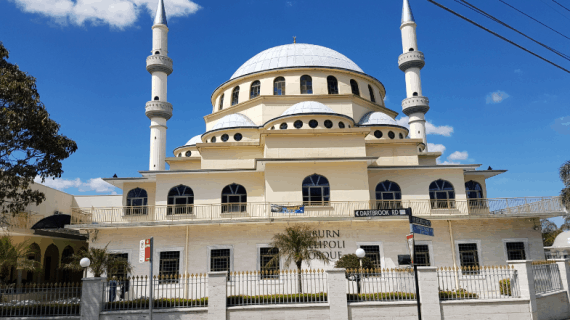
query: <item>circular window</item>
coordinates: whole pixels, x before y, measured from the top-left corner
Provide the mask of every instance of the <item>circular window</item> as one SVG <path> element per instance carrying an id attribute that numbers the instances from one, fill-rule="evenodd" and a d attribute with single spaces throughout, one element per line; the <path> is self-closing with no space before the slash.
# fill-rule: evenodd
<path id="1" fill-rule="evenodd" d="M 332 128 L 333 124 L 332 121 L 328 120 L 325 120 L 324 122 L 324 126 L 327 128 Z"/>
<path id="2" fill-rule="evenodd" d="M 237 141 L 243 140 L 242 139 L 242 134 L 240 133 L 236 133 L 234 136 L 234 140 Z"/>
<path id="3" fill-rule="evenodd" d="M 399 133 L 399 138 L 402 139 L 404 138 L 402 133 Z"/>
<path id="4" fill-rule="evenodd" d="M 191 151 L 187 151 L 185 154 L 186 157 L 190 157 L 191 155 Z"/>
<path id="5" fill-rule="evenodd" d="M 388 135 L 390 139 L 394 139 L 395 137 L 395 136 L 394 132 L 390 131 L 389 131 Z"/>
<path id="6" fill-rule="evenodd" d="M 211 140 L 212 143 L 215 143 L 216 141 L 216 137 L 212 137 Z"/>
<path id="7" fill-rule="evenodd" d="M 338 126 L 340 127 L 338 128 L 345 128 L 345 126 L 343 122 L 339 122 Z"/>
<path id="8" fill-rule="evenodd" d="M 280 129 L 282 129 L 283 130 L 288 128 L 288 127 L 287 123 L 284 123 L 280 124 Z"/>
<path id="9" fill-rule="evenodd" d="M 298 120 L 294 122 L 294 124 L 295 128 L 299 129 L 303 126 L 303 122 L 300 120 Z"/>
<path id="10" fill-rule="evenodd" d="M 374 136 L 379 139 L 380 138 L 384 135 L 383 134 L 380 130 L 377 130 L 374 132 Z"/>
<path id="11" fill-rule="evenodd" d="M 221 140 L 224 142 L 228 141 L 229 137 L 227 134 L 223 134 L 221 137 Z"/>
<path id="12" fill-rule="evenodd" d="M 310 120 L 309 122 L 309 126 L 312 128 L 316 128 L 318 125 L 318 121 L 313 119 L 314 120 Z"/>

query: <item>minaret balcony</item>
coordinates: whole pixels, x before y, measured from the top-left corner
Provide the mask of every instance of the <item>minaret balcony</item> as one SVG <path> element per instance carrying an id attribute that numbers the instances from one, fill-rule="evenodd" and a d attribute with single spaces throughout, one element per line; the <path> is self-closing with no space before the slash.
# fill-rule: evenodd
<path id="1" fill-rule="evenodd" d="M 420 112 L 424 114 L 428 112 L 429 108 L 429 98 L 422 96 L 416 96 L 410 97 L 402 100 L 402 105 L 403 113 L 409 116 L 412 114 Z"/>
<path id="2" fill-rule="evenodd" d="M 169 76 L 173 71 L 173 61 L 169 57 L 162 55 L 152 55 L 148 57 L 147 57 L 146 61 L 147 65 L 146 68 L 148 72 L 152 74 L 152 73 L 156 71 L 160 71 L 165 73 Z"/>
<path id="3" fill-rule="evenodd" d="M 399 67 L 401 71 L 404 71 L 410 68 L 417 68 L 421 69 L 423 68 L 425 64 L 425 60 L 424 55 L 422 52 L 418 51 L 411 51 L 402 54 L 399 56 L 398 61 Z"/>
<path id="4" fill-rule="evenodd" d="M 150 101 L 146 103 L 145 114 L 149 119 L 159 117 L 168 120 L 171 118 L 173 109 L 172 104 L 162 101 Z"/>

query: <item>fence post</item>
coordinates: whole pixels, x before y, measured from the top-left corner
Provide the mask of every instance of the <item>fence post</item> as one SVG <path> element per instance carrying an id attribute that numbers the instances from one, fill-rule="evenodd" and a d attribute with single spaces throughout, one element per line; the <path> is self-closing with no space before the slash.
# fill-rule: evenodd
<path id="1" fill-rule="evenodd" d="M 344 268 L 335 268 L 326 271 L 327 275 L 328 295 L 328 300 L 330 307 L 330 320 L 348 320 L 347 292 L 346 283 L 346 278 L 345 276 L 346 272 Z"/>
<path id="2" fill-rule="evenodd" d="M 568 264 L 570 260 L 566 259 L 551 259 L 555 261 L 558 266 L 563 290 L 567 292 L 567 296 L 569 299 L 569 303 L 570 301 L 570 269 Z"/>
<path id="3" fill-rule="evenodd" d="M 438 286 L 437 267 L 418 267 L 418 276 L 421 308 L 422 320 L 442 320 Z"/>
<path id="4" fill-rule="evenodd" d="M 534 282 L 534 273 L 532 267 L 532 261 L 528 260 L 511 260 L 506 262 L 513 266 L 517 272 L 517 276 L 521 298 L 525 299 L 529 299 L 529 311 L 532 320 L 537 320 L 538 318 L 536 298 L 536 292 Z"/>
<path id="5" fill-rule="evenodd" d="M 226 286 L 227 278 L 227 270 L 222 272 L 208 272 L 208 282 L 207 286 L 208 298 L 208 320 L 225 320 L 227 312 L 227 298 L 226 294 L 227 290 Z"/>
<path id="6" fill-rule="evenodd" d="M 81 320 L 99 320 L 100 312 L 102 311 L 103 303 L 103 289 L 106 278 L 104 277 L 96 277 L 92 278 L 82 278 L 82 289 L 80 306 L 81 310 Z"/>

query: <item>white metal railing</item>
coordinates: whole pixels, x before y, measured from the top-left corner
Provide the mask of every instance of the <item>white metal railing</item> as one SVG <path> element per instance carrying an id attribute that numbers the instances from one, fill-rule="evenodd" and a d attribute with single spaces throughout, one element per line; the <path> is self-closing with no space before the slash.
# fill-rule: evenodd
<path id="1" fill-rule="evenodd" d="M 380 301 L 408 301 L 416 299 L 415 280 L 414 273 L 412 268 L 380 269 L 346 269 L 347 289 L 347 302 Z"/>
<path id="2" fill-rule="evenodd" d="M 562 289 L 562 286 L 560 274 L 558 266 L 555 262 L 551 261 L 532 261 L 532 268 L 534 280 L 535 290 L 537 294 L 563 290 Z"/>
<path id="3" fill-rule="evenodd" d="M 477 199 L 439 200 L 422 199 L 381 201 L 329 201 L 322 203 L 237 203 L 215 204 L 169 205 L 128 206 L 118 207 L 94 207 L 72 208 L 71 224 L 112 223 L 128 223 L 162 221 L 197 220 L 260 219 L 292 219 L 315 218 L 354 218 L 354 210 L 412 208 L 413 214 L 420 216 L 479 215 L 518 215 L 565 214 L 566 210 L 561 202 L 560 197 L 526 197 L 519 198 Z"/>
<path id="4" fill-rule="evenodd" d="M 439 296 L 440 300 L 455 300 L 478 299 L 507 299 L 520 297 L 519 283 L 517 277 L 517 271 L 511 266 L 485 266 L 483 267 L 441 267 L 437 269 Z"/>

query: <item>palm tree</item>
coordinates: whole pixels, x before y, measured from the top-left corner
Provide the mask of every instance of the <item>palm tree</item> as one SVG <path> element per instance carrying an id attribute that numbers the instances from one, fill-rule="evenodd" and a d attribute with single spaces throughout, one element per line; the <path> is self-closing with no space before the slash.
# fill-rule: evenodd
<path id="1" fill-rule="evenodd" d="M 110 243 L 108 243 L 104 248 L 90 248 L 86 251 L 82 250 L 70 257 L 70 262 L 62 266 L 63 269 L 75 271 L 83 271 L 83 269 L 79 263 L 82 258 L 87 257 L 91 262 L 88 268 L 94 275 L 94 277 L 100 277 L 104 272 L 108 276 L 116 273 L 120 270 L 123 270 L 127 273 L 132 272 L 132 266 L 128 260 L 121 258 L 119 258 L 108 252 L 107 248 Z"/>
<path id="2" fill-rule="evenodd" d="M 273 240 L 271 246 L 278 249 L 278 253 L 267 264 L 267 266 L 278 263 L 282 258 L 288 267 L 293 261 L 297 268 L 299 293 L 302 293 L 302 285 L 301 270 L 304 260 L 309 267 L 312 259 L 321 261 L 327 264 L 330 262 L 330 258 L 320 251 L 316 249 L 318 244 L 318 234 L 315 229 L 307 225 L 298 224 L 287 227 L 283 233 L 278 233 L 273 236 Z"/>
<path id="3" fill-rule="evenodd" d="M 570 161 L 566 161 L 560 168 L 559 171 L 560 177 L 565 187 L 562 189 L 560 194 L 561 196 L 563 205 L 570 211 Z"/>
<path id="4" fill-rule="evenodd" d="M 29 258 L 34 252 L 30 247 L 29 241 L 25 241 L 21 243 L 14 245 L 11 236 L 5 235 L 0 237 L 0 282 L 6 279 L 10 269 L 14 267 L 20 272 L 25 271 L 35 271 L 41 267 L 38 262 Z"/>

